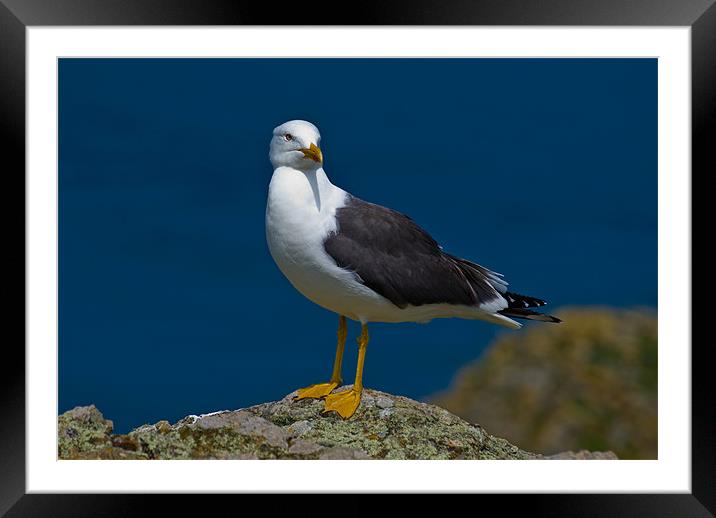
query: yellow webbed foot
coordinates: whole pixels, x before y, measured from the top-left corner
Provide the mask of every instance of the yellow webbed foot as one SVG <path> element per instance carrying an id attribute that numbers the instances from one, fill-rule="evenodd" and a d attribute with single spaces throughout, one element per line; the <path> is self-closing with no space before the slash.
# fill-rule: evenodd
<path id="1" fill-rule="evenodd" d="M 314 398 L 319 399 L 328 396 L 335 388 L 339 386 L 339 382 L 329 382 L 327 383 L 316 384 L 303 388 L 299 389 L 297 394 L 294 398 L 294 400 L 299 400 L 307 398 Z"/>
<path id="2" fill-rule="evenodd" d="M 350 418 L 356 411 L 360 403 L 362 390 L 358 391 L 354 389 L 348 390 L 326 396 L 325 403 L 324 414 L 333 411 L 337 412 L 344 419 Z"/>

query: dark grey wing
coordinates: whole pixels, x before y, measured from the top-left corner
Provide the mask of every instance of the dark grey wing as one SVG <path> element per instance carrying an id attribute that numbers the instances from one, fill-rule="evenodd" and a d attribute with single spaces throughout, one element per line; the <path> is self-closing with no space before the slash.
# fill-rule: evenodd
<path id="1" fill-rule="evenodd" d="M 462 305 L 478 305 L 502 299 L 489 274 L 499 275 L 475 264 L 444 253 L 434 239 L 407 216 L 395 211 L 351 196 L 344 207 L 337 209 L 338 230 L 327 237 L 324 243 L 325 250 L 339 266 L 354 271 L 362 280 L 365 285 L 400 307 L 439 303 Z"/>

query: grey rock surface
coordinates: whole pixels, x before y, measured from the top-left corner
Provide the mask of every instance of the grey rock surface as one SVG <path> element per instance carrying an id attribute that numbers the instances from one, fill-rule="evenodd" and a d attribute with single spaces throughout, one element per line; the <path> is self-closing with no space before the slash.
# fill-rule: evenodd
<path id="1" fill-rule="evenodd" d="M 243 409 L 187 416 L 173 425 L 166 421 L 141 426 L 126 434 L 112 434 L 112 425 L 94 406 L 73 408 L 59 417 L 58 456 L 62 459 L 399 459 L 615 459 L 612 452 L 567 452 L 548 457 L 525 451 L 503 439 L 491 435 L 478 425 L 469 423 L 437 406 L 377 391 L 366 389 L 356 414 L 346 421 L 333 413 L 323 415 L 324 403 L 319 400 L 294 401 L 295 391 L 278 401 L 258 405 Z"/>

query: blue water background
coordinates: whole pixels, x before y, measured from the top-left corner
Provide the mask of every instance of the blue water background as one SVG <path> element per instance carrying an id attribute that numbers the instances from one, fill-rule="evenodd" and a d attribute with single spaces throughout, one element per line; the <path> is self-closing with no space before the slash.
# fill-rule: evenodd
<path id="1" fill-rule="evenodd" d="M 264 215 L 267 186 L 272 172 L 267 156 L 272 127 L 295 117 L 310 120 L 321 129 L 326 170 L 333 182 L 358 196 L 408 213 L 453 254 L 464 256 L 505 274 L 515 291 L 548 299 L 551 309 L 572 305 L 657 306 L 657 61 L 653 59 L 200 59 L 61 59 L 59 66 L 59 411 L 94 402 L 122 433 L 142 423 L 275 400 L 297 387 L 328 378 L 335 348 L 336 316 L 310 303 L 292 288 L 273 263 L 265 244 Z M 366 386 L 419 399 L 446 387 L 461 366 L 478 357 L 498 333 L 512 332 L 481 322 L 450 319 L 426 324 L 374 324 L 365 373 Z M 354 373 L 356 323 L 352 323 L 343 376 L 349 381 Z"/>

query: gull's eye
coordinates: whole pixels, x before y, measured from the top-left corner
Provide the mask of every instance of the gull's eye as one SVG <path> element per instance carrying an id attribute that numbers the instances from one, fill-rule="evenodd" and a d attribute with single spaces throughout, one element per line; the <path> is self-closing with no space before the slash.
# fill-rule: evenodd
<path id="1" fill-rule="evenodd" d="M 285 140 L 288 141 L 292 141 L 294 138 L 290 133 L 286 133 L 284 136 Z"/>

